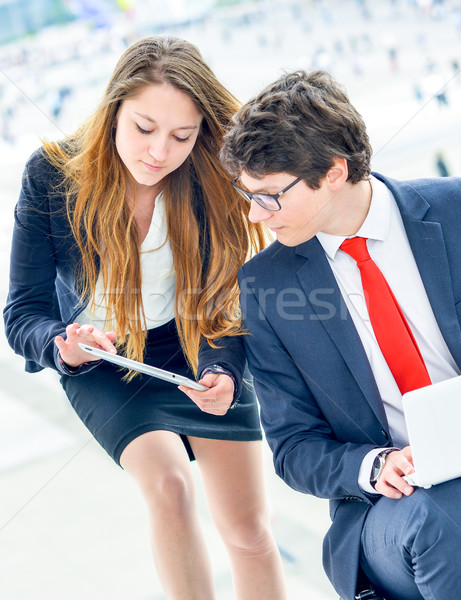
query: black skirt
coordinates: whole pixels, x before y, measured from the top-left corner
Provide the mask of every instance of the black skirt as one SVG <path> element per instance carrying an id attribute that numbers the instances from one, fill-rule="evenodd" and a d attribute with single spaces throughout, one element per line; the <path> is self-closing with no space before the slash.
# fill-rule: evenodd
<path id="1" fill-rule="evenodd" d="M 245 382 L 238 404 L 223 416 L 212 415 L 201 411 L 194 402 L 173 384 L 147 375 L 139 374 L 130 382 L 121 381 L 127 370 L 103 360 L 95 369 L 77 376 L 61 376 L 61 383 L 70 402 L 80 418 L 95 438 L 118 465 L 124 448 L 133 440 L 148 431 L 165 430 L 180 434 L 192 461 L 194 457 L 186 436 L 227 440 L 249 441 L 262 439 L 256 400 L 253 391 Z M 193 374 L 188 367 L 180 345 L 174 321 L 148 331 L 144 362 L 192 378 Z"/>

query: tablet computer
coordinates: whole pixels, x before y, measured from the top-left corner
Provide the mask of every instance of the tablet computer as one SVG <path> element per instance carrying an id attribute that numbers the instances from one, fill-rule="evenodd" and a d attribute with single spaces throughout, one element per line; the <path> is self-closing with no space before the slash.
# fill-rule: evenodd
<path id="1" fill-rule="evenodd" d="M 172 383 L 178 385 L 183 385 L 189 388 L 201 391 L 209 389 L 205 386 L 200 384 L 193 380 L 184 376 L 133 360 L 117 354 L 113 354 L 103 350 L 82 343 L 78 343 L 81 349 L 93 355 L 123 367 L 143 373 Z"/>

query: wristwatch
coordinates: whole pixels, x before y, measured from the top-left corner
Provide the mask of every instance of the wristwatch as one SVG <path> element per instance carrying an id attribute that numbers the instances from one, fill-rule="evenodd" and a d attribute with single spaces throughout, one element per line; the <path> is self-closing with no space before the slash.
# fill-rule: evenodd
<path id="1" fill-rule="evenodd" d="M 380 452 L 375 458 L 372 467 L 370 478 L 370 483 L 372 486 L 374 488 L 381 474 L 384 467 L 387 454 L 396 450 L 395 448 L 390 448 L 392 449 L 387 449 Z"/>

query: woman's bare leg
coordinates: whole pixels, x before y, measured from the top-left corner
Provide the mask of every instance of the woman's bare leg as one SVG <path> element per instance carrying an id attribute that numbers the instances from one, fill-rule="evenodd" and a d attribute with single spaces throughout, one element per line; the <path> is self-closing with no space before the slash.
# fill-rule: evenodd
<path id="1" fill-rule="evenodd" d="M 284 600 L 286 596 L 285 583 L 280 556 L 271 531 L 263 475 L 261 442 L 226 441 L 188 437 L 197 460 L 202 475 L 211 513 L 229 553 L 232 567 L 236 597 L 240 600 Z"/>
<path id="2" fill-rule="evenodd" d="M 140 436 L 130 443 L 123 452 L 121 458 L 121 465 L 136 481 L 146 502 L 151 526 L 151 537 L 154 559 L 160 579 L 169 600 L 211 600 L 215 598 L 209 561 L 197 515 L 193 479 L 188 454 L 181 439 L 177 434 L 166 431 L 153 431 Z"/>

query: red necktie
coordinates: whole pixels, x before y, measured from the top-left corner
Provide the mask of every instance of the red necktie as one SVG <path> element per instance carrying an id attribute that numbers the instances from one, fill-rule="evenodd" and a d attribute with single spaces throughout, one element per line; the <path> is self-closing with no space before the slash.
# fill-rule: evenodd
<path id="1" fill-rule="evenodd" d="M 431 381 L 421 354 L 410 328 L 385 278 L 380 270 L 369 255 L 366 243 L 366 238 L 356 237 L 344 241 L 339 247 L 355 260 L 360 271 L 364 293 L 370 320 L 378 343 L 384 357 L 402 394 L 411 390 L 430 385 Z"/>

